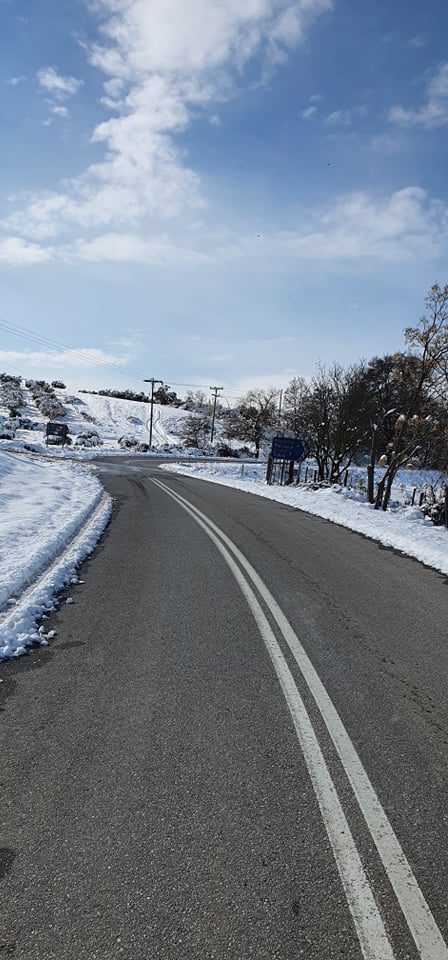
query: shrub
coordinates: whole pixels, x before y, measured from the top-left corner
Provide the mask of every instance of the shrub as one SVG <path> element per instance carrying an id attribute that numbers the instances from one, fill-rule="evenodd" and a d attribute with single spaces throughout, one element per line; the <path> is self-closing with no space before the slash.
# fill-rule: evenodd
<path id="1" fill-rule="evenodd" d="M 76 439 L 76 445 L 80 446 L 89 447 L 93 447 L 97 446 L 102 445 L 103 442 L 97 431 L 87 431 L 83 433 L 78 435 Z"/>
<path id="2" fill-rule="evenodd" d="M 66 413 L 65 407 L 56 398 L 50 397 L 44 397 L 42 396 L 37 398 L 36 403 L 42 415 L 50 420 L 54 420 L 65 417 Z"/>
<path id="3" fill-rule="evenodd" d="M 131 449 L 137 447 L 138 443 L 137 439 L 132 436 L 123 436 L 117 439 L 118 445 L 122 448 L 126 449 L 127 448 Z"/>
<path id="4" fill-rule="evenodd" d="M 220 444 L 217 448 L 217 453 L 219 457 L 237 458 L 239 454 L 237 450 L 234 449 L 228 445 L 224 444 Z"/>
<path id="5" fill-rule="evenodd" d="M 23 392 L 21 388 L 21 378 L 12 376 L 5 373 L 0 373 L 0 403 L 8 408 L 11 417 L 18 416 L 22 407 L 24 406 L 25 400 Z"/>

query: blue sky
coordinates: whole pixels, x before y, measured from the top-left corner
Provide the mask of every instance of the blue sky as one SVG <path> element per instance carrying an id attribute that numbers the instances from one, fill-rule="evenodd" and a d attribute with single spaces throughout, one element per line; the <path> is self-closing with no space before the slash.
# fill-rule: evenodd
<path id="1" fill-rule="evenodd" d="M 155 376 L 171 383 L 223 384 L 231 397 L 252 386 L 285 386 L 293 375 L 312 375 L 317 362 L 345 364 L 401 348 L 403 327 L 417 321 L 429 285 L 448 282 L 448 185 L 445 174 L 448 122 L 448 10 L 443 0 L 413 3 L 403 0 L 257 0 L 151 0 L 0 0 L 0 62 L 2 149 L 0 205 L 0 252 L 1 314 L 0 368 L 30 376 L 63 377 L 73 385 L 141 387 L 141 378 Z M 18 335 L 17 326 L 32 332 L 34 341 Z"/>

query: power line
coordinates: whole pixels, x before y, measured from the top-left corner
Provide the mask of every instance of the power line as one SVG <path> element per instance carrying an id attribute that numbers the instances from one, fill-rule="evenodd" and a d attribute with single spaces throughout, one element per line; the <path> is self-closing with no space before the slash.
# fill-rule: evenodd
<path id="1" fill-rule="evenodd" d="M 110 370 L 136 381 L 145 382 L 143 374 L 130 368 L 126 368 L 103 359 L 91 356 L 88 352 L 83 353 L 76 349 L 68 346 L 61 341 L 49 337 L 0 317 L 0 328 L 11 335 L 54 350 L 59 350 L 84 363 L 106 370 Z M 180 386 L 198 389 L 209 389 L 209 384 L 188 383 L 173 381 L 167 377 L 164 382 L 174 386 Z M 224 388 L 219 389 L 225 389 L 224 400 L 227 396 L 230 400 L 240 398 L 243 392 Z"/>
<path id="2" fill-rule="evenodd" d="M 72 357 L 99 367 L 108 368 L 121 373 L 133 379 L 143 381 L 143 374 L 99 358 L 92 357 L 88 353 L 82 353 L 64 344 L 60 341 L 49 338 L 44 335 L 38 334 L 26 328 L 0 318 L 0 324 L 6 332 L 26 340 L 45 346 L 60 350 L 64 353 L 69 353 Z"/>

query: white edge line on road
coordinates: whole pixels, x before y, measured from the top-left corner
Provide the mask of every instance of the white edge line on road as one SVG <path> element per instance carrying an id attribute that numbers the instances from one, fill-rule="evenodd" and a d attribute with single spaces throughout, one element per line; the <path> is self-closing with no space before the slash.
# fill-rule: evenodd
<path id="1" fill-rule="evenodd" d="M 220 552 L 237 582 L 248 604 L 267 649 L 285 697 L 302 750 L 333 852 L 365 960 L 393 960 L 394 954 L 350 829 L 307 711 L 276 638 L 255 594 L 236 562 L 218 537 L 203 520 L 195 515 L 190 507 L 180 501 L 178 497 L 155 480 L 152 481 L 160 486 L 201 526 Z"/>
<path id="2" fill-rule="evenodd" d="M 326 725 L 375 844 L 408 926 L 422 960 L 448 960 L 448 949 L 396 835 L 338 713 L 305 650 L 281 609 L 263 581 L 246 558 L 225 533 L 204 514 L 179 494 L 172 491 L 158 480 L 153 481 L 178 501 L 180 505 L 185 505 L 215 533 L 237 559 L 258 591 L 275 620 L 299 667 Z"/>

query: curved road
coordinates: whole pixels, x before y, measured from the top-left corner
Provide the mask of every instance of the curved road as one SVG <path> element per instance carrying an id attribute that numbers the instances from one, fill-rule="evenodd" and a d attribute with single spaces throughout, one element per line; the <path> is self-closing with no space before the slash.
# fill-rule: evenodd
<path id="1" fill-rule="evenodd" d="M 1 715 L 0 956 L 34 960 L 249 960 L 363 960 L 448 960 L 447 862 L 448 648 L 446 637 L 447 586 L 443 577 L 358 535 L 285 506 L 224 487 L 165 473 L 153 462 L 119 460 L 96 465 L 102 481 L 114 498 L 113 520 L 98 547 L 79 573 L 83 582 L 66 593 L 76 602 L 61 606 L 48 623 L 58 634 L 53 643 L 1 668 Z"/>

